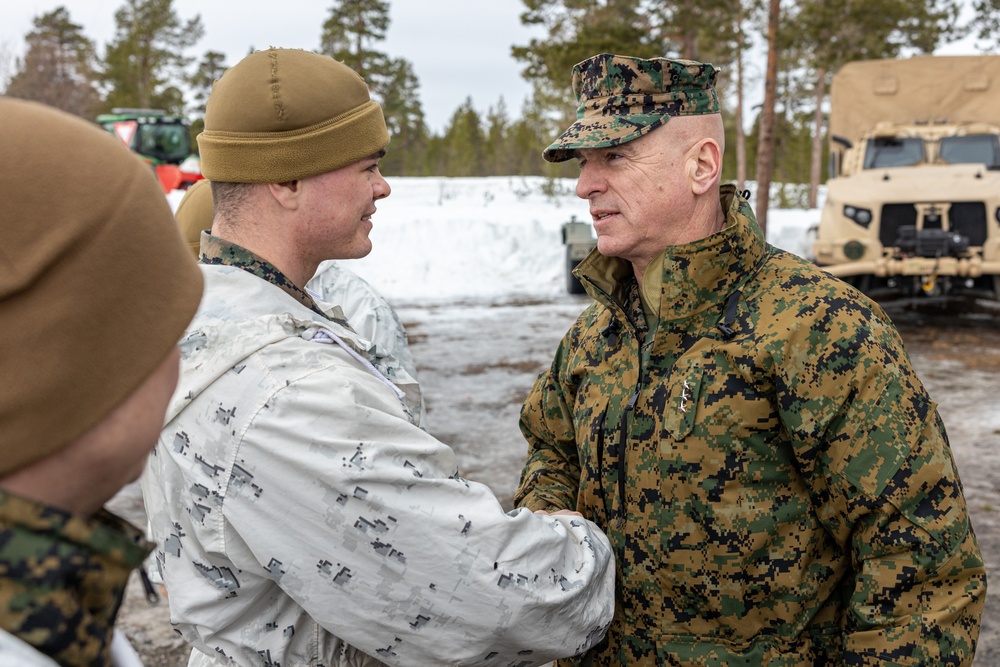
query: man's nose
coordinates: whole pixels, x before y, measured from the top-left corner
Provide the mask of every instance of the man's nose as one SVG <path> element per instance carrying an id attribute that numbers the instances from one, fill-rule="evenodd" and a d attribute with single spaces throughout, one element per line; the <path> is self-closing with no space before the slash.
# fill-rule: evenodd
<path id="1" fill-rule="evenodd" d="M 576 186 L 576 195 L 582 199 L 588 199 L 593 195 L 602 192 L 605 186 L 604 180 L 599 174 L 597 169 L 586 163 L 581 169 Z"/>
<path id="2" fill-rule="evenodd" d="M 391 193 L 391 187 L 383 176 L 379 172 L 377 182 L 373 185 L 374 197 L 377 200 L 388 197 Z"/>

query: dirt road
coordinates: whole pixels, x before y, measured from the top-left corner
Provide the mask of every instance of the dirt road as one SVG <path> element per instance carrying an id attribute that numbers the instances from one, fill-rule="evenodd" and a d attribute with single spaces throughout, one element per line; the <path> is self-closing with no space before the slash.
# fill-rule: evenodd
<path id="1" fill-rule="evenodd" d="M 405 305 L 396 309 L 407 328 L 427 402 L 429 430 L 457 451 L 465 477 L 489 484 L 508 508 L 526 450 L 516 426 L 520 405 L 536 376 L 549 362 L 560 337 L 588 302 L 584 297 L 565 297 L 553 301 L 494 304 L 462 303 L 435 306 Z M 955 315 L 927 317 L 904 312 L 894 316 L 915 366 L 945 420 L 976 531 L 991 575 L 1000 571 L 1000 322 L 1000 316 L 964 318 Z M 165 605 L 149 607 L 135 581 L 120 617 L 120 624 L 142 655 L 147 667 L 173 667 L 186 664 L 187 650 L 169 628 Z M 975 667 L 1000 666 L 1000 581 L 991 582 Z M 116 509 L 142 522 L 142 508 L 132 487 L 115 500 Z"/>

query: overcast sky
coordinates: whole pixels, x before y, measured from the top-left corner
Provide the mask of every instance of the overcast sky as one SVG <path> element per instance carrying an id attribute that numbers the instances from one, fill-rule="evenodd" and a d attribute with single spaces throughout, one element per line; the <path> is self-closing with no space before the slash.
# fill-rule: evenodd
<path id="1" fill-rule="evenodd" d="M 391 0 L 391 22 L 386 41 L 378 47 L 391 56 L 410 60 L 421 85 L 419 93 L 430 130 L 440 133 L 458 106 L 469 96 L 481 113 L 496 105 L 502 95 L 512 118 L 520 115 L 522 105 L 530 86 L 519 76 L 522 66 L 510 56 L 511 45 L 526 45 L 534 33 L 520 24 L 519 16 L 525 7 L 520 0 Z M 199 56 L 210 49 L 224 53 L 230 66 L 254 49 L 274 46 L 317 50 L 323 25 L 328 16 L 332 0 L 174 0 L 175 11 L 183 21 L 200 14 L 206 34 L 188 55 Z M 96 42 L 100 51 L 114 37 L 114 12 L 124 4 L 123 0 L 1 0 L 0 5 L 0 53 L 23 54 L 23 36 L 33 28 L 32 19 L 65 5 L 73 22 L 82 26 L 85 35 Z"/>

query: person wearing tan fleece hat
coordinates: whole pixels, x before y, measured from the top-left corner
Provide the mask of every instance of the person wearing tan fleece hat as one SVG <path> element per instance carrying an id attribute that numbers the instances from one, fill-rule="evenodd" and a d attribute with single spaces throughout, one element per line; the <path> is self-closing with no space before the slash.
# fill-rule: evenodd
<path id="1" fill-rule="evenodd" d="M 172 625 L 193 648 L 188 667 L 274 664 L 326 666 L 539 664 L 586 649 L 599 641 L 613 614 L 613 565 L 607 540 L 588 520 L 572 515 L 507 514 L 489 487 L 459 477 L 454 451 L 423 430 L 419 386 L 403 364 L 354 330 L 345 317 L 346 297 L 332 304 L 305 289 L 322 261 L 366 256 L 377 203 L 391 193 L 378 164 L 389 139 L 381 113 L 360 76 L 331 58 L 299 50 L 270 49 L 249 55 L 222 75 L 210 93 L 200 145 L 203 173 L 212 183 L 215 213 L 210 234 L 201 235 L 201 267 L 207 281 L 204 300 L 182 343 L 181 377 L 158 444 L 142 477 L 143 497 L 156 547 L 154 559 L 168 593 Z"/>
<path id="2" fill-rule="evenodd" d="M 0 653 L 20 664 L 107 665 L 110 640 L 127 577 L 150 550 L 141 532 L 101 508 L 123 485 L 137 478 L 155 440 L 178 375 L 178 340 L 199 304 L 203 280 L 177 232 L 169 207 L 149 169 L 116 139 L 93 124 L 40 104 L 0 97 L 0 115 L 4 122 L 0 176 L 0 425 Z M 94 179 L 89 165 L 100 165 L 101 179 Z"/>
<path id="3" fill-rule="evenodd" d="M 392 306 L 371 284 L 338 260 L 326 260 L 320 264 L 315 274 L 305 286 L 305 291 L 320 300 L 340 306 L 351 327 L 360 335 L 373 343 L 376 357 L 381 358 L 391 354 L 412 377 L 417 377 L 405 330 Z M 210 181 L 204 178 L 188 188 L 174 212 L 180 232 L 196 258 L 200 258 L 200 244 L 203 231 L 211 229 L 214 215 Z"/>
<path id="4" fill-rule="evenodd" d="M 211 228 L 214 214 L 210 182 L 206 178 L 196 182 L 188 188 L 174 212 L 179 231 L 196 259 L 200 256 L 200 239 L 202 232 Z"/>

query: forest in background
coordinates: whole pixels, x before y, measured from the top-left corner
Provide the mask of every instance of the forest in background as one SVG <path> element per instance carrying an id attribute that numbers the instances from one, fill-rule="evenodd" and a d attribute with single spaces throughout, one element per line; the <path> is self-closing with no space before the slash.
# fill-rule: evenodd
<path id="1" fill-rule="evenodd" d="M 380 50 L 390 24 L 389 0 L 332 0 L 325 23 L 317 26 L 317 51 L 350 65 L 366 79 L 374 99 L 381 103 L 392 139 L 391 150 L 382 162 L 383 173 L 396 176 L 457 176 L 542 175 L 551 179 L 576 176 L 573 162 L 556 165 L 543 162 L 540 150 L 575 117 L 569 73 L 574 64 L 596 53 L 613 52 L 646 57 L 668 56 L 713 62 L 724 70 L 719 85 L 728 135 L 724 178 L 739 183 L 753 179 L 761 192 L 769 192 L 771 183 L 806 183 L 806 201 L 787 200 L 779 187 L 775 206 L 815 206 L 816 190 L 826 176 L 824 103 L 832 74 L 849 61 L 928 54 L 942 46 L 973 35 L 984 52 L 1000 47 L 1000 0 L 584 0 L 522 0 L 521 23 L 540 28 L 542 36 L 510 48 L 533 92 L 521 110 L 512 113 L 501 98 L 482 115 L 469 97 L 456 109 L 440 135 L 427 129 L 419 95 L 419 81 L 408 59 Z M 212 49 L 192 57 L 205 32 L 199 16 L 179 17 L 171 0 L 125 0 L 115 13 L 116 32 L 110 43 L 99 45 L 85 35 L 64 6 L 36 17 L 24 53 L 0 69 L 0 92 L 9 96 L 40 101 L 91 120 L 115 107 L 157 108 L 191 119 L 193 135 L 201 130 L 205 103 L 213 82 L 235 61 Z M 750 132 L 744 132 L 744 99 L 760 99 Z M 762 75 L 747 80 L 747 62 L 767 62 Z M 756 208 L 762 223 L 766 219 L 767 199 L 758 197 Z"/>

